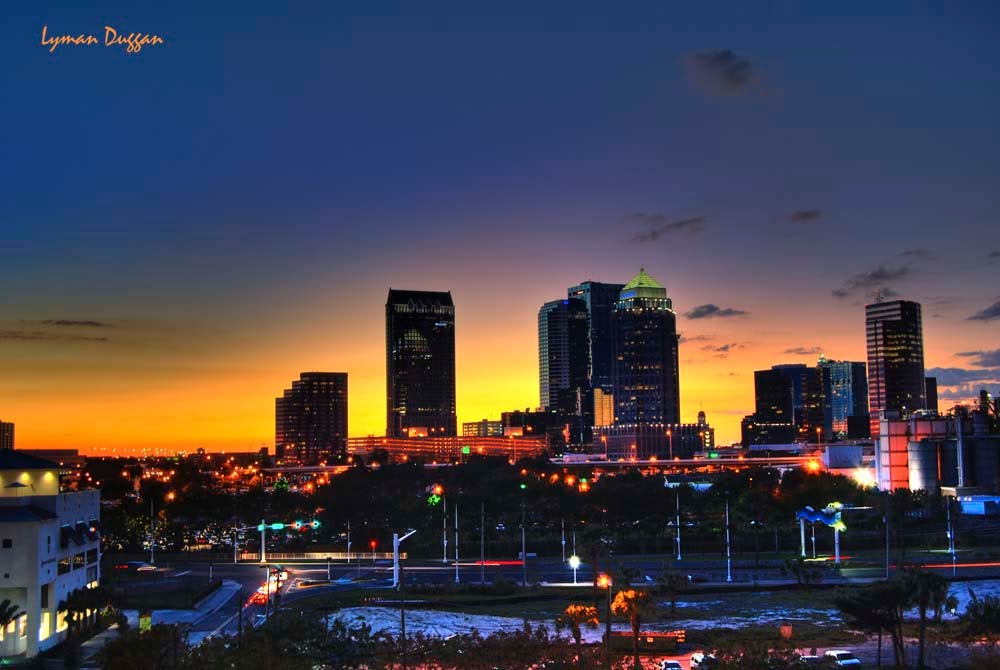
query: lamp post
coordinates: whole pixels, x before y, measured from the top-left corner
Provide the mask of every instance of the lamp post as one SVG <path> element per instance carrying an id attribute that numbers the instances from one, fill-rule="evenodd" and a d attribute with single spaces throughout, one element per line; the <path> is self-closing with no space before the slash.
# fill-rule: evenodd
<path id="1" fill-rule="evenodd" d="M 150 564 L 155 564 L 154 555 L 155 538 L 154 529 L 154 514 L 153 499 L 151 496 L 150 501 Z"/>
<path id="2" fill-rule="evenodd" d="M 676 539 L 677 559 L 678 561 L 682 560 L 681 547 L 681 525 L 680 510 L 679 487 L 675 489 L 676 501 L 676 517 L 675 521 L 676 525 Z"/>
<path id="3" fill-rule="evenodd" d="M 400 538 L 398 533 L 393 533 L 393 588 L 398 588 L 400 581 L 400 570 L 399 547 L 402 542 L 409 537 L 415 534 L 416 530 L 410 530 Z M 374 553 L 375 542 L 373 539 L 372 544 Z"/>
<path id="4" fill-rule="evenodd" d="M 608 461 L 609 459 L 608 443 L 607 436 L 606 436 L 601 435 L 601 440 L 604 446 L 605 450 L 605 460 Z"/>
<path id="5" fill-rule="evenodd" d="M 561 539 L 562 559 L 564 563 L 566 560 L 566 556 L 565 552 L 566 548 L 565 525 L 564 518 L 561 521 Z"/>
<path id="6" fill-rule="evenodd" d="M 481 576 L 481 584 L 485 584 L 485 502 L 481 502 L 481 554 L 480 558 Z"/>
<path id="7" fill-rule="evenodd" d="M 573 584 L 577 586 L 577 572 L 581 562 L 579 557 L 573 554 L 569 559 L 569 564 L 573 571 Z"/>
<path id="8" fill-rule="evenodd" d="M 459 574 L 459 534 L 458 505 L 456 501 L 454 508 L 454 544 L 455 566 L 455 582 L 457 585 L 460 581 Z"/>
<path id="9" fill-rule="evenodd" d="M 524 492 L 526 488 L 526 484 L 522 483 L 520 484 L 521 494 L 522 522 L 521 526 L 522 544 L 522 550 L 521 554 L 522 562 L 522 586 L 526 586 L 526 561 L 527 557 L 526 552 L 526 531 L 525 527 L 526 523 L 526 516 L 524 496 Z"/>
<path id="10" fill-rule="evenodd" d="M 956 576 L 957 569 L 956 560 L 956 556 L 955 537 L 953 529 L 951 514 L 951 498 L 947 496 L 946 501 L 947 533 L 949 544 L 949 552 L 951 556 L 953 577 Z"/>
<path id="11" fill-rule="evenodd" d="M 605 615 L 606 621 L 605 648 L 606 658 L 610 667 L 611 633 L 611 612 L 612 590 L 612 580 L 610 576 L 606 574 L 601 574 L 598 578 L 598 586 L 607 590 L 606 609 Z"/>
<path id="12" fill-rule="evenodd" d="M 674 457 L 673 445 L 672 436 L 672 432 L 669 428 L 666 432 L 666 436 L 668 437 L 669 443 L 669 458 L 672 460 Z"/>
<path id="13" fill-rule="evenodd" d="M 730 536 L 730 526 L 729 503 L 729 499 L 727 494 L 725 512 L 726 510 L 726 550 L 727 572 L 726 582 L 732 582 L 731 559 Z"/>

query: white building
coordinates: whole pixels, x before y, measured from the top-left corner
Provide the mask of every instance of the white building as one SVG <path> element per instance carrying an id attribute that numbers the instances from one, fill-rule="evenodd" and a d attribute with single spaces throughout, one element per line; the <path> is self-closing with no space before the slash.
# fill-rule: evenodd
<path id="1" fill-rule="evenodd" d="M 58 464 L 12 450 L 1 450 L 0 455 L 0 601 L 8 600 L 19 608 L 14 620 L 0 631 L 0 658 L 11 656 L 31 656 L 58 643 L 67 626 L 65 615 L 57 612 L 58 604 L 77 588 L 96 586 L 99 580 L 100 551 L 98 534 L 100 506 L 100 491 L 60 492 Z"/>

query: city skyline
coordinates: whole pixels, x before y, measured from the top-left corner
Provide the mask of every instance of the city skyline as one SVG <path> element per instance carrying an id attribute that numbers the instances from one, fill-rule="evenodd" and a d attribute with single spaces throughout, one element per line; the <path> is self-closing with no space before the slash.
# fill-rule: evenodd
<path id="1" fill-rule="evenodd" d="M 456 306 L 456 421 L 477 421 L 538 403 L 537 309 L 583 281 L 625 282 L 642 266 L 666 286 L 679 316 L 681 421 L 706 410 L 721 444 L 740 439 L 739 421 L 754 409 L 753 371 L 785 363 L 814 363 L 821 352 L 837 360 L 865 361 L 864 306 L 877 290 L 922 304 L 926 375 L 937 377 L 941 408 L 1000 386 L 1000 357 L 995 332 L 1000 319 L 1000 245 L 992 242 L 1000 171 L 1000 142 L 994 128 L 1000 94 L 990 86 L 1000 47 L 983 26 L 996 25 L 996 7 L 951 9 L 947 22 L 933 8 L 886 8 L 874 17 L 863 7 L 674 7 L 642 2 L 609 14 L 598 5 L 558 3 L 543 8 L 442 6 L 394 9 L 390 16 L 357 18 L 341 7 L 300 6 L 258 22 L 251 7 L 235 13 L 193 6 L 137 9 L 113 25 L 165 36 L 166 43 L 140 52 L 38 45 L 42 23 L 54 34 L 89 32 L 105 18 L 79 7 L 52 3 L 42 18 L 33 7 L 11 8 L 0 49 L 10 68 L 0 207 L 5 264 L 0 333 L 0 417 L 16 424 L 19 448 L 255 450 L 273 444 L 273 399 L 304 370 L 337 370 L 351 375 L 350 434 L 383 434 L 385 427 L 384 299 L 390 286 L 452 292 Z"/>

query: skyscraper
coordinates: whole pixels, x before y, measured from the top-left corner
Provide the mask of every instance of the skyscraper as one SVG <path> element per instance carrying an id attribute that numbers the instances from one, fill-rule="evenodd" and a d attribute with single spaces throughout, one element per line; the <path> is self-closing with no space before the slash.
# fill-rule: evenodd
<path id="1" fill-rule="evenodd" d="M 817 366 L 825 370 L 824 381 L 831 427 L 835 436 L 854 438 L 866 437 L 862 434 L 853 434 L 852 426 L 860 426 L 862 420 L 868 424 L 868 383 L 865 363 L 859 362 L 831 360 L 821 356 Z M 855 421 L 848 421 L 853 417 Z"/>
<path id="2" fill-rule="evenodd" d="M 450 292 L 411 291 L 390 289 L 386 305 L 387 437 L 431 436 L 455 436 L 457 432 L 455 377 L 455 310 Z"/>
<path id="3" fill-rule="evenodd" d="M 878 302 L 866 306 L 866 324 L 870 414 L 873 435 L 877 435 L 879 428 L 878 420 L 880 411 L 898 412 L 901 416 L 926 406 L 921 309 L 920 304 L 910 301 L 897 300 L 885 302 Z"/>
<path id="4" fill-rule="evenodd" d="M 680 424 L 678 355 L 679 341 L 676 329 L 676 316 L 665 288 L 642 269 L 638 273 L 621 291 L 613 314 L 614 332 L 613 346 L 614 358 L 613 390 L 616 424 Z"/>
<path id="5" fill-rule="evenodd" d="M 593 418 L 593 397 L 588 378 L 588 317 L 584 301 L 577 299 L 564 299 L 545 303 L 538 312 L 539 369 L 540 406 L 563 416 L 569 433 L 567 441 L 572 444 L 589 443 L 592 434 Z"/>
<path id="6" fill-rule="evenodd" d="M 348 432 L 348 373 L 324 372 L 306 372 L 276 399 L 275 424 L 275 452 L 278 459 L 301 463 L 314 463 L 322 460 L 344 457 Z"/>
<path id="7" fill-rule="evenodd" d="M 929 410 L 938 411 L 938 398 L 937 377 L 925 377 L 925 408 Z"/>
<path id="8" fill-rule="evenodd" d="M 610 284 L 590 281 L 586 281 L 567 290 L 568 298 L 581 300 L 584 304 L 588 315 L 588 329 L 587 338 L 588 372 L 589 381 L 592 388 L 610 392 L 612 388 L 614 354 L 613 350 L 614 332 L 614 312 L 623 284 Z"/>
<path id="9" fill-rule="evenodd" d="M 15 424 L 12 422 L 6 422 L 0 421 L 0 450 L 14 450 L 14 432 Z"/>

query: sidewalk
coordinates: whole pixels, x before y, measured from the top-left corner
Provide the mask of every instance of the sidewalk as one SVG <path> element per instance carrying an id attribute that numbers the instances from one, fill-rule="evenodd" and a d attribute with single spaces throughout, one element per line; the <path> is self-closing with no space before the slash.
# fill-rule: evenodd
<path id="1" fill-rule="evenodd" d="M 239 591 L 242 585 L 232 580 L 224 580 L 220 587 L 197 603 L 194 609 L 186 610 L 152 610 L 152 625 L 163 624 L 167 625 L 182 624 L 193 625 L 217 611 Z M 118 624 L 114 624 L 106 630 L 84 642 L 80 649 L 81 667 L 93 667 L 89 662 L 108 642 L 119 637 Z M 139 610 L 123 610 L 129 626 L 133 628 L 138 627 Z"/>

